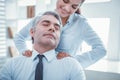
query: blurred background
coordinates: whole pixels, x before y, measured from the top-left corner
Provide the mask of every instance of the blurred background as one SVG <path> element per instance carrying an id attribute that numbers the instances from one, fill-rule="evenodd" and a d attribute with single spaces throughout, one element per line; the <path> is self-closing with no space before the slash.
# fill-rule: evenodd
<path id="1" fill-rule="evenodd" d="M 120 80 L 120 9 L 119 11 L 120 5 L 120 0 L 86 0 L 84 4 L 81 7 L 81 11 L 82 15 L 86 17 L 93 28 L 98 34 L 101 38 L 107 50 L 107 55 L 99 61 L 86 69 L 85 69 L 87 77 L 87 80 Z M 18 55 L 19 54 L 16 48 L 15 47 L 13 40 L 13 38 L 16 32 L 17 32 L 23 27 L 35 16 L 41 12 L 48 10 L 54 10 L 56 5 L 56 0 L 0 0 L 0 69 L 4 63 L 9 59 Z M 91 47 L 89 46 L 84 42 L 82 46 L 80 46 L 80 50 L 79 49 L 78 53 L 81 52 L 80 53 L 91 49 Z M 32 46 L 31 41 L 26 41 L 26 43 L 29 49 L 32 49 Z"/>

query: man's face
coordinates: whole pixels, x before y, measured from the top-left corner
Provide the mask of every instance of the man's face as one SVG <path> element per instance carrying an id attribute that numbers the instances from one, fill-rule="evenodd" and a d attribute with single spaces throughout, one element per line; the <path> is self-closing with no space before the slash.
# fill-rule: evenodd
<path id="1" fill-rule="evenodd" d="M 37 24 L 36 27 L 33 31 L 32 36 L 34 39 L 34 44 L 46 46 L 52 46 L 52 48 L 56 48 L 56 47 L 58 44 L 60 37 L 60 23 L 59 22 L 54 16 L 50 15 L 44 15 L 44 17 L 43 15 Z"/>

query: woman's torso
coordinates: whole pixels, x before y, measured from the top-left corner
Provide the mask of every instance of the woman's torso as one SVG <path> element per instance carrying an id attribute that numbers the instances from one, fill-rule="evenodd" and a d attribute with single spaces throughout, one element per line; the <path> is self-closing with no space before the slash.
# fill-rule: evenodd
<path id="1" fill-rule="evenodd" d="M 83 40 L 83 38 L 85 26 L 84 26 L 86 19 L 81 16 L 77 14 L 73 14 L 73 16 L 72 14 L 68 20 L 67 24 L 65 25 L 64 26 L 62 30 L 60 41 L 60 42 L 56 50 L 60 52 L 61 51 L 69 53 L 72 55 L 74 55 L 79 48 Z"/>

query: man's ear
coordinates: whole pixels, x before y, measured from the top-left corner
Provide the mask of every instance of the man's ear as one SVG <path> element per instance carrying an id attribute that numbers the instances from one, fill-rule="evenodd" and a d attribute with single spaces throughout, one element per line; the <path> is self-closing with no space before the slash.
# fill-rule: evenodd
<path id="1" fill-rule="evenodd" d="M 32 28 L 31 27 L 30 32 L 31 37 L 33 37 L 34 33 L 34 29 Z"/>

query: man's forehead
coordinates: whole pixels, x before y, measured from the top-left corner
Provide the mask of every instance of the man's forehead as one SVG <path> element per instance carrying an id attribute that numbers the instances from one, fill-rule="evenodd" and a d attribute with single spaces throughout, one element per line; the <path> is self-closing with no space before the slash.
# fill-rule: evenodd
<path id="1" fill-rule="evenodd" d="M 52 19 L 56 19 L 57 23 L 59 21 L 52 15 L 43 15 L 40 20 L 41 21 L 47 20 L 52 21 L 54 20 Z"/>
<path id="2" fill-rule="evenodd" d="M 40 22 L 46 22 L 46 21 L 54 24 L 58 24 L 60 27 L 61 24 L 59 20 L 55 17 L 52 15 L 43 15 L 38 22 L 42 23 Z"/>

